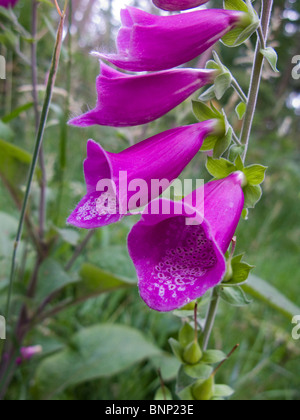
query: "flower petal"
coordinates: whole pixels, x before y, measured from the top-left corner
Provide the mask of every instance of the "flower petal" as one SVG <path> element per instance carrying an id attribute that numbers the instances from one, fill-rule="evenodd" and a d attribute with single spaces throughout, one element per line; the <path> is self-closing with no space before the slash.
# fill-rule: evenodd
<path id="1" fill-rule="evenodd" d="M 188 126 L 180 127 L 166 131 L 141 142 L 118 154 L 108 153 L 96 142 L 89 140 L 87 146 L 87 158 L 84 163 L 84 170 L 87 187 L 87 194 L 79 204 L 68 220 L 69 224 L 88 229 L 102 226 L 119 221 L 129 211 L 145 206 L 149 202 L 157 197 L 168 188 L 200 150 L 205 138 L 214 131 L 216 121 L 210 120 Z M 114 213 L 109 215 L 109 201 L 115 200 L 118 205 Z M 107 208 L 103 207 L 106 199 Z"/>
<path id="2" fill-rule="evenodd" d="M 197 190 L 180 202 L 169 202 L 161 200 L 149 204 L 144 213 L 141 220 L 133 228 L 128 237 L 128 249 L 137 271 L 141 296 L 150 308 L 160 311 L 169 311 L 182 307 L 187 303 L 204 295 L 207 291 L 220 283 L 223 279 L 226 269 L 225 254 L 233 237 L 242 213 L 244 202 L 244 195 L 242 189 L 243 176 L 242 172 L 236 172 L 225 179 L 218 181 L 213 181 L 204 186 L 204 203 L 195 201 L 199 195 Z M 154 203 L 159 203 L 159 212 L 153 212 Z M 194 225 L 188 225 L 187 216 L 194 219 Z M 162 211 L 168 202 L 170 211 Z"/>
<path id="3" fill-rule="evenodd" d="M 128 75 L 117 71 L 102 63 L 100 75 L 97 79 L 96 85 L 98 96 L 98 101 L 95 109 L 79 117 L 72 119 L 68 124 L 84 127 L 95 125 L 100 125 L 118 127 L 134 126 L 148 123 L 161 117 L 177 106 L 185 100 L 192 94 L 203 86 L 212 82 L 215 75 L 215 71 L 208 70 L 186 69 L 176 69 L 152 74 L 140 75 Z"/>
<path id="4" fill-rule="evenodd" d="M 119 221 L 123 216 L 119 214 L 117 205 L 116 196 L 112 196 L 102 191 L 96 191 L 86 195 L 80 202 L 67 221 L 68 224 L 78 227 L 78 228 L 91 229 L 99 228 Z"/>
<path id="5" fill-rule="evenodd" d="M 197 213 L 198 224 L 191 226 L 186 225 L 187 206 L 182 203 L 174 203 L 174 215 L 148 215 L 144 214 L 142 220 L 134 226 L 128 238 L 129 253 L 135 265 L 139 280 L 139 289 L 142 298 L 150 308 L 162 312 L 167 312 L 181 307 L 205 294 L 211 288 L 216 286 L 222 279 L 226 271 L 226 263 L 223 254 L 214 240 L 210 227 L 201 214 Z"/>
<path id="6" fill-rule="evenodd" d="M 153 3 L 159 8 L 163 10 L 170 11 L 178 11 L 191 9 L 202 5 L 208 2 L 210 0 L 153 0 Z"/>
<path id="7" fill-rule="evenodd" d="M 194 59 L 212 46 L 226 34 L 239 25 L 244 14 L 243 12 L 216 9 L 195 11 L 188 13 L 169 16 L 155 16 L 129 6 L 122 13 L 122 20 L 126 24 L 120 29 L 117 41 L 118 54 L 110 54 L 95 53 L 98 57 L 109 61 L 120 68 L 131 71 L 156 71 L 169 69 L 181 65 Z"/>

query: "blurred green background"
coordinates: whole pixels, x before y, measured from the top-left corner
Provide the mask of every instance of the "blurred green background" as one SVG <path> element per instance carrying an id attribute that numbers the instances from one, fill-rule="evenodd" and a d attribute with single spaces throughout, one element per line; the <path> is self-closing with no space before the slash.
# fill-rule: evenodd
<path id="1" fill-rule="evenodd" d="M 162 364 L 164 380 L 173 390 L 177 364 L 171 357 L 168 339 L 176 336 L 182 321 L 172 314 L 160 314 L 150 311 L 139 298 L 137 288 L 133 286 L 96 296 L 76 305 L 36 326 L 26 339 L 28 345 L 42 344 L 44 353 L 20 367 L 7 393 L 7 399 L 27 399 L 52 398 L 73 400 L 138 399 L 152 399 L 159 385 L 157 367 Z M 269 166 L 262 200 L 249 215 L 249 220 L 241 222 L 238 233 L 238 250 L 246 253 L 247 262 L 256 266 L 253 273 L 276 287 L 294 303 L 300 307 L 300 217 L 299 212 L 300 168 L 300 81 L 292 79 L 292 58 L 300 53 L 300 2 L 276 0 L 273 14 L 270 43 L 278 52 L 280 74 L 275 75 L 266 64 L 247 162 Z M 66 230 L 65 220 L 85 191 L 82 167 L 87 139 L 92 138 L 112 152 L 117 152 L 136 142 L 174 126 L 195 122 L 189 100 L 160 120 L 145 127 L 117 130 L 98 126 L 87 129 L 66 128 L 67 117 L 78 114 L 95 105 L 95 81 L 100 64 L 88 53 L 94 49 L 112 50 L 119 23 L 119 8 L 127 2 L 151 11 L 151 1 L 90 0 L 73 0 L 72 39 L 71 89 L 68 94 L 68 70 L 70 63 L 66 38 L 44 143 L 48 178 L 47 199 L 47 219 L 48 237 L 54 239 L 50 257 L 63 267 L 72 255 L 77 243 L 85 238 L 87 232 Z M 300 400 L 300 343 L 291 338 L 292 321 L 255 299 L 252 304 L 244 308 L 233 308 L 225 303 L 221 303 L 210 346 L 228 351 L 239 342 L 241 348 L 222 369 L 218 375 L 218 381 L 232 386 L 236 391 L 233 400 Z M 61 369 L 68 375 L 65 360 L 54 361 L 58 352 L 67 345 L 75 351 L 74 335 L 99 324 L 124 325 L 124 340 L 131 335 L 126 328 L 131 326 L 143 333 L 147 340 L 164 351 L 163 355 L 142 357 L 137 354 L 137 363 L 130 362 L 114 374 L 96 374 L 55 391 L 55 369 Z M 128 218 L 124 222 L 101 229 L 96 232 L 72 268 L 71 275 L 73 279 L 84 278 L 82 264 L 91 264 L 135 283 L 135 273 L 128 256 L 125 244 L 128 233 L 136 218 Z M 7 81 L 0 80 L 0 117 L 7 116 L 15 109 L 31 101 L 31 84 L 30 67 L 24 58 L 29 55 L 29 44 L 22 40 L 18 46 L 13 39 L 7 40 L 11 25 L 5 21 L 0 30 L 0 53 L 7 58 Z M 6 291 L 11 251 L 18 215 L 15 204 L 3 183 L 0 183 L 0 303 L 2 308 Z M 53 47 L 57 16 L 55 9 L 43 2 L 39 8 L 38 73 L 41 103 Z M 32 153 L 34 143 L 34 128 L 33 111 L 31 107 L 9 122 L 0 121 L 0 138 Z M 219 44 L 216 48 L 225 64 L 230 68 L 245 90 L 248 89 L 255 38 L 239 49 L 229 49 Z M 19 261 L 20 268 L 16 284 L 16 296 L 22 296 L 34 265 L 34 252 L 25 234 Z M 205 167 L 205 154 L 199 154 L 184 172 L 183 177 L 200 177 L 209 180 Z M 30 0 L 21 0 L 15 12 L 23 26 L 30 32 Z M 233 113 L 238 100 L 230 91 L 222 102 L 237 131 L 241 125 Z M 78 293 L 78 284 L 72 284 L 63 290 L 54 305 L 65 299 L 75 300 Z M 38 218 L 38 186 L 35 182 L 30 205 L 33 221 Z M 99 347 L 107 345 L 105 335 L 98 335 L 95 330 L 92 338 Z M 14 317 L 10 323 L 15 321 L 19 303 L 17 297 L 14 301 Z M 207 55 L 192 65 L 200 66 L 211 56 Z M 135 341 L 126 351 L 136 354 Z M 210 4 L 217 7 L 221 2 L 217 0 Z M 65 109 L 69 97 L 70 112 Z M 50 385 L 45 385 L 48 371 Z M 65 142 L 67 146 L 65 155 L 63 149 Z M 22 177 L 25 185 L 26 171 Z M 48 280 L 41 275 L 41 282 Z"/>

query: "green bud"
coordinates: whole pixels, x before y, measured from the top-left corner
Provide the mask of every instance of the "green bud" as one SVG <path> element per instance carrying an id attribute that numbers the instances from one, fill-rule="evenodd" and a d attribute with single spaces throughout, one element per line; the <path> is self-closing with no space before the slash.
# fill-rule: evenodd
<path id="1" fill-rule="evenodd" d="M 193 328 L 192 328 L 190 324 L 186 323 L 181 329 L 179 333 L 179 341 L 181 345 L 185 348 L 187 346 L 193 341 L 195 336 L 195 332 Z"/>
<path id="2" fill-rule="evenodd" d="M 203 355 L 202 351 L 198 342 L 194 341 L 188 345 L 185 350 L 183 356 L 184 361 L 188 364 L 193 365 L 197 364 L 201 359 L 203 356 Z"/>
<path id="3" fill-rule="evenodd" d="M 212 399 L 214 395 L 214 384 L 215 386 L 214 380 L 214 376 L 211 376 L 210 378 L 205 381 L 199 381 L 193 386 L 192 393 L 194 397 L 197 401 L 208 401 Z"/>
<path id="4" fill-rule="evenodd" d="M 227 262 L 227 269 L 223 282 L 226 283 L 230 281 L 233 277 L 233 274 L 232 261 L 230 258 Z"/>

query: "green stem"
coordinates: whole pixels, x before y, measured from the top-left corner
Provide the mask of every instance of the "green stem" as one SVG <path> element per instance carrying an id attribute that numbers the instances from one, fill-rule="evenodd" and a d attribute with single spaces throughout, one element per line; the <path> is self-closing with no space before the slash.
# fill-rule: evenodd
<path id="1" fill-rule="evenodd" d="M 262 74 L 264 59 L 263 55 L 260 53 L 261 45 L 260 39 L 258 39 L 255 56 L 255 59 L 249 91 L 249 97 L 241 138 L 241 143 L 245 145 L 244 160 L 245 161 L 249 145 L 250 138 L 258 97 Z M 207 315 L 204 331 L 203 346 L 204 352 L 207 348 L 213 327 L 217 311 L 220 298 L 216 288 L 213 291 L 211 300 Z M 266 41 L 269 29 L 273 5 L 273 0 L 263 0 L 261 16 L 261 27 L 264 40 Z"/>
<path id="2" fill-rule="evenodd" d="M 239 96 L 242 101 L 247 104 L 248 100 L 247 96 L 246 95 L 239 84 L 237 80 L 233 77 L 232 80 L 232 86 L 236 92 Z"/>
<path id="3" fill-rule="evenodd" d="M 56 42 L 53 55 L 47 87 L 38 131 L 36 139 L 34 152 L 27 183 L 25 195 L 23 203 L 16 237 L 13 251 L 10 276 L 8 296 L 5 313 L 6 319 L 8 319 L 12 293 L 13 288 L 13 284 L 16 266 L 16 260 L 18 249 L 22 234 L 29 199 L 34 175 L 38 160 L 40 151 L 44 136 L 45 128 L 47 120 L 57 73 L 61 49 L 63 34 L 64 14 L 61 18 L 58 29 Z"/>
<path id="4" fill-rule="evenodd" d="M 203 336 L 203 351 L 206 351 L 208 346 L 211 334 L 215 320 L 219 304 L 219 300 L 220 300 L 219 294 L 217 288 L 215 288 L 212 293 L 210 304 L 207 315 L 205 325 Z"/>
<path id="5" fill-rule="evenodd" d="M 263 66 L 264 62 L 264 56 L 260 53 L 261 47 L 261 42 L 259 37 L 258 37 L 255 55 L 255 59 L 253 69 L 249 91 L 249 98 L 242 131 L 241 136 L 241 143 L 245 145 L 245 149 L 243 159 L 245 161 L 249 146 L 251 132 L 256 108 L 257 104 L 259 91 L 262 77 Z M 269 28 L 273 4 L 273 0 L 263 0 L 261 20 L 261 27 L 262 35 L 266 41 Z"/>
<path id="6" fill-rule="evenodd" d="M 72 68 L 72 37 L 71 30 L 72 24 L 73 10 L 72 1 L 70 0 L 69 3 L 69 10 L 68 33 L 67 35 L 68 39 L 68 59 L 66 71 L 66 88 L 67 94 L 65 104 L 65 109 L 60 122 L 61 127 L 60 140 L 60 148 L 59 165 L 57 173 L 57 176 L 59 180 L 59 188 L 57 202 L 57 212 L 56 225 L 59 225 L 61 211 L 64 193 L 65 180 L 65 176 L 67 164 L 67 153 L 68 131 L 68 126 L 66 122 L 69 116 L 70 108 L 71 84 L 72 80 L 71 76 Z"/>
<path id="7" fill-rule="evenodd" d="M 266 47 L 266 43 L 265 36 L 263 32 L 263 31 L 261 24 L 257 30 L 258 35 L 261 47 L 261 49 L 265 49 Z"/>

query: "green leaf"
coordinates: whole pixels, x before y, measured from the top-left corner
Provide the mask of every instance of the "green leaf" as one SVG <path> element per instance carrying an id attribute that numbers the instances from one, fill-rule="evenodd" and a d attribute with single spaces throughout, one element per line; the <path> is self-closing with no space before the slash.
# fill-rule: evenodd
<path id="1" fill-rule="evenodd" d="M 238 156 L 242 156 L 245 150 L 245 146 L 242 146 L 234 145 L 230 148 L 229 155 L 229 160 L 234 162 Z"/>
<path id="2" fill-rule="evenodd" d="M 176 392 L 177 394 L 181 393 L 184 389 L 188 388 L 195 384 L 199 379 L 199 377 L 198 379 L 194 370 L 192 371 L 188 369 L 189 374 L 185 372 L 187 366 L 182 365 L 178 373 L 178 375 L 176 385 Z M 213 368 L 203 364 L 201 364 L 201 365 L 198 369 L 197 375 L 198 373 L 201 377 L 201 379 L 206 380 L 211 374 L 213 370 Z M 194 367 L 191 368 L 195 368 L 195 365 Z M 191 373 L 193 376 L 190 375 Z"/>
<path id="3" fill-rule="evenodd" d="M 233 131 L 230 127 L 226 135 L 222 138 L 218 139 L 218 140 L 215 145 L 213 155 L 214 158 L 220 158 L 228 149 L 231 143 L 232 139 Z"/>
<path id="4" fill-rule="evenodd" d="M 36 373 L 32 391 L 34 396 L 41 400 L 49 400 L 59 393 L 69 387 L 90 381 L 100 378 L 110 377 L 119 373 L 133 365 L 142 361 L 160 354 L 160 350 L 150 342 L 138 331 L 124 325 L 103 324 L 87 328 L 74 335 L 69 346 L 52 356 L 44 360 L 39 366 Z"/>
<path id="5" fill-rule="evenodd" d="M 23 195 L 22 190 L 22 186 L 26 183 L 27 175 L 31 161 L 31 155 L 22 149 L 10 143 L 0 140 L 0 175 L 5 185 L 9 190 L 14 197 L 16 199 L 20 200 Z"/>
<path id="6" fill-rule="evenodd" d="M 178 397 L 183 401 L 193 401 L 196 399 L 193 397 L 192 390 L 192 386 L 190 386 L 185 388 L 181 391 L 177 392 Z"/>
<path id="7" fill-rule="evenodd" d="M 245 208 L 255 208 L 256 205 L 260 200 L 262 196 L 262 190 L 260 186 L 254 186 L 248 185 L 244 188 L 245 202 Z"/>
<path id="8" fill-rule="evenodd" d="M 233 395 L 235 391 L 230 387 L 226 385 L 215 385 L 214 388 L 214 398 L 217 398 L 222 397 L 227 398 Z"/>
<path id="9" fill-rule="evenodd" d="M 10 269 L 11 259 L 16 234 L 18 227 L 18 220 L 11 215 L 4 212 L 0 212 L 0 286 L 6 286 L 7 275 L 8 275 Z M 23 248 L 23 242 L 18 255 L 18 262 L 21 257 Z M 4 306 L 0 305 L 0 313 Z"/>
<path id="10" fill-rule="evenodd" d="M 235 161 L 235 167 L 238 171 L 242 171 L 243 173 L 244 169 L 244 164 L 240 154 L 238 154 Z"/>
<path id="11" fill-rule="evenodd" d="M 210 136 L 205 139 L 201 148 L 201 151 L 209 151 L 213 150 L 219 138 L 218 136 Z"/>
<path id="12" fill-rule="evenodd" d="M 204 353 L 202 363 L 210 364 L 214 364 L 219 363 L 226 359 L 227 357 L 225 353 L 221 351 L 217 350 L 209 350 L 205 352 Z"/>
<path id="13" fill-rule="evenodd" d="M 232 173 L 235 172 L 235 167 L 232 163 L 227 160 L 222 158 L 220 159 L 216 159 L 209 157 L 208 157 L 206 165 L 206 167 L 208 171 L 213 177 L 217 179 L 221 179 L 225 178 Z"/>
<path id="14" fill-rule="evenodd" d="M 248 306 L 251 302 L 246 296 L 242 288 L 240 287 L 226 287 L 220 286 L 219 289 L 220 296 L 222 300 L 223 300 L 227 303 L 232 306 L 239 307 Z"/>
<path id="15" fill-rule="evenodd" d="M 89 261 L 103 270 L 114 275 L 125 282 L 135 284 L 137 283 L 137 277 L 135 268 L 131 259 L 130 258 L 126 247 L 117 245 L 118 246 L 109 246 L 103 247 L 100 251 L 96 248 L 92 251 L 89 252 Z M 99 258 L 99 252 L 101 252 L 101 258 Z"/>
<path id="16" fill-rule="evenodd" d="M 244 220 L 248 220 L 249 216 L 249 210 L 245 208 L 244 210 L 243 208 L 242 217 Z"/>
<path id="17" fill-rule="evenodd" d="M 160 355 L 156 356 L 151 359 L 151 363 L 154 367 L 157 370 L 155 371 L 160 370 L 162 377 L 164 381 L 171 381 L 175 379 L 176 379 L 181 364 L 177 358 L 168 353 L 163 353 Z"/>
<path id="18" fill-rule="evenodd" d="M 184 370 L 185 374 L 192 378 L 197 379 L 204 380 L 208 379 L 211 375 L 213 371 L 213 368 L 202 362 L 198 364 L 193 366 L 188 365 L 184 366 Z"/>
<path id="19" fill-rule="evenodd" d="M 222 99 L 222 98 L 228 89 L 231 87 L 232 77 L 230 73 L 224 73 L 220 75 L 215 79 L 214 88 L 216 97 L 218 100 Z"/>
<path id="20" fill-rule="evenodd" d="M 183 359 L 183 353 L 184 349 L 178 341 L 172 338 L 170 338 L 169 341 L 169 343 L 174 354 L 178 360 L 180 360 L 181 363 L 185 363 Z"/>
<path id="21" fill-rule="evenodd" d="M 203 103 L 202 102 L 194 101 L 193 102 L 193 111 L 197 119 L 201 122 L 206 121 L 211 119 L 215 119 L 218 115 L 209 107 Z"/>
<path id="22" fill-rule="evenodd" d="M 255 186 L 259 185 L 263 183 L 265 179 L 265 175 L 268 168 L 264 166 L 260 165 L 254 165 L 247 167 L 244 169 L 244 173 L 246 176 L 249 185 Z"/>
<path id="23" fill-rule="evenodd" d="M 218 70 L 220 69 L 220 65 L 215 61 L 213 60 L 209 60 L 206 64 L 206 69 L 211 70 Z"/>
<path id="24" fill-rule="evenodd" d="M 45 260 L 41 267 L 39 271 L 38 282 L 38 286 L 36 294 L 36 300 L 39 302 L 43 301 L 54 293 L 59 291 L 68 285 L 76 283 L 76 280 L 64 271 L 60 264 L 56 260 L 50 259 Z"/>
<path id="25" fill-rule="evenodd" d="M 250 275 L 247 285 L 242 286 L 243 290 L 254 298 L 259 300 L 277 311 L 287 318 L 290 321 L 295 314 L 300 314 L 300 308 L 283 295 L 280 291 L 273 287 L 272 285 L 256 276 Z"/>
<path id="26" fill-rule="evenodd" d="M 195 336 L 195 331 L 193 327 L 190 324 L 186 323 L 185 323 L 181 329 L 179 333 L 179 341 L 182 347 L 185 347 L 193 341 Z"/>
<path id="27" fill-rule="evenodd" d="M 271 67 L 274 72 L 279 73 L 279 71 L 277 68 L 278 59 L 278 55 L 276 51 L 271 47 L 269 47 L 265 49 L 261 49 L 260 51 L 269 63 Z"/>
<path id="28" fill-rule="evenodd" d="M 201 94 L 198 99 L 203 102 L 207 102 L 212 100 L 215 99 L 215 88 L 216 87 L 212 86 L 206 90 L 202 93 Z"/>
<path id="29" fill-rule="evenodd" d="M 243 11 L 247 13 L 248 13 L 248 8 L 244 1 L 242 0 L 224 0 L 224 7 L 226 10 L 230 10 Z"/>
<path id="30" fill-rule="evenodd" d="M 239 103 L 235 109 L 235 111 L 240 121 L 241 120 L 242 120 L 246 112 L 247 108 L 247 104 L 243 102 L 242 102 L 240 103 Z"/>
<path id="31" fill-rule="evenodd" d="M 247 280 L 249 276 L 250 272 L 256 267 L 250 265 L 246 263 L 232 263 L 233 272 L 233 276 L 231 280 L 228 282 L 222 284 L 226 287 L 230 287 L 244 284 Z"/>
<path id="32" fill-rule="evenodd" d="M 61 229 L 55 228 L 56 231 L 61 237 L 64 241 L 73 246 L 76 246 L 78 243 L 80 239 L 80 236 L 78 232 L 74 229 L 69 229 L 71 228 L 65 229 Z"/>
<path id="33" fill-rule="evenodd" d="M 76 291 L 76 295 L 77 299 L 79 298 L 97 296 L 101 294 L 120 289 L 130 287 L 133 283 L 129 283 L 123 279 L 114 274 L 108 272 L 92 264 L 87 263 L 82 265 L 79 274 L 81 281 L 77 284 Z"/>
<path id="34" fill-rule="evenodd" d="M 8 123 L 20 116 L 22 113 L 32 108 L 33 106 L 33 102 L 30 102 L 17 108 L 9 114 L 3 117 L 2 120 L 4 123 Z"/>
<path id="35" fill-rule="evenodd" d="M 2 119 L 1 121 L 0 119 L 0 138 L 7 141 L 11 141 L 14 139 L 15 135 L 14 131 L 11 128 L 8 124 L 3 123 Z"/>

